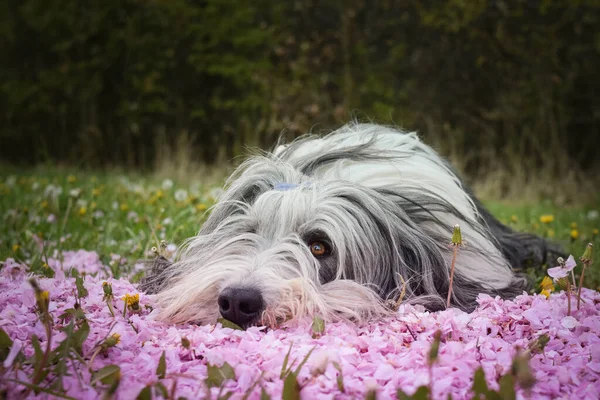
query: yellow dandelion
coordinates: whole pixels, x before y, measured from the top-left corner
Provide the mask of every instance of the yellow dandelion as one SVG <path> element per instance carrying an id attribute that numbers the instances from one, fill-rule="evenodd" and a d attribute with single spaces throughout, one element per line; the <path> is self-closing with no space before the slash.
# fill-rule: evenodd
<path id="1" fill-rule="evenodd" d="M 594 238 L 599 235 L 600 232 L 599 229 L 595 228 L 594 230 L 593 228 L 592 234 Z"/>
<path id="2" fill-rule="evenodd" d="M 121 204 L 120 205 L 120 210 L 123 211 L 127 211 L 129 208 L 127 204 L 123 203 Z"/>
<path id="3" fill-rule="evenodd" d="M 203 203 L 200 203 L 195 206 L 196 210 L 202 212 L 206 210 L 207 209 L 207 205 Z"/>
<path id="4" fill-rule="evenodd" d="M 73 183 L 76 182 L 77 178 L 73 175 L 69 175 L 67 178 L 67 180 L 69 183 Z"/>
<path id="5" fill-rule="evenodd" d="M 113 333 L 113 334 L 105 339 L 101 344 L 101 348 L 106 349 L 113 347 L 120 343 L 120 339 L 121 335 L 117 333 Z"/>
<path id="6" fill-rule="evenodd" d="M 579 231 L 576 229 L 572 229 L 570 233 L 570 236 L 572 240 L 574 240 L 578 239 L 579 235 Z"/>
<path id="7" fill-rule="evenodd" d="M 511 217 L 511 221 L 514 223 L 518 222 L 518 217 L 516 215 L 512 215 Z"/>
<path id="8" fill-rule="evenodd" d="M 550 293 L 552 293 L 548 290 L 545 289 L 541 291 L 540 294 L 546 296 L 544 297 L 548 298 L 550 297 Z"/>
<path id="9" fill-rule="evenodd" d="M 48 301 L 49 299 L 49 292 L 47 291 L 41 291 L 39 295 L 40 299 L 44 301 Z"/>
<path id="10" fill-rule="evenodd" d="M 44 269 L 48 269 L 49 267 L 49 265 L 48 264 L 44 262 L 42 265 L 42 266 Z"/>
<path id="11" fill-rule="evenodd" d="M 552 215 L 544 215 L 540 216 L 540 222 L 546 224 L 552 223 L 554 220 L 554 216 Z"/>
<path id="12" fill-rule="evenodd" d="M 49 205 L 48 201 L 44 200 L 45 201 L 42 201 L 40 205 L 42 209 L 47 209 Z"/>
<path id="13" fill-rule="evenodd" d="M 159 199 L 164 197 L 164 193 L 163 191 L 159 189 L 156 193 L 155 196 L 158 200 Z"/>
<path id="14" fill-rule="evenodd" d="M 97 207 L 97 203 L 95 202 L 91 202 L 90 207 L 91 209 L 95 209 Z"/>
<path id="15" fill-rule="evenodd" d="M 547 234 L 548 237 L 553 238 L 555 236 L 555 232 L 554 229 L 548 229 Z"/>
<path id="16" fill-rule="evenodd" d="M 18 244 L 13 244 L 12 249 L 13 252 L 17 252 L 20 248 L 20 245 Z"/>
<path id="17" fill-rule="evenodd" d="M 554 287 L 552 279 L 548 276 L 545 276 L 539 286 L 542 290 L 550 290 L 550 291 L 554 290 Z"/>
<path id="18" fill-rule="evenodd" d="M 95 188 L 93 189 L 92 190 L 92 196 L 97 197 L 101 194 L 101 190 L 99 188 Z"/>
<path id="19" fill-rule="evenodd" d="M 140 297 L 139 293 L 134 294 L 136 295 L 126 294 L 122 297 L 122 300 L 126 302 L 128 308 L 132 309 L 133 310 L 138 310 L 139 308 L 139 297 Z"/>
<path id="20" fill-rule="evenodd" d="M 79 215 L 81 216 L 85 216 L 87 212 L 87 208 L 85 207 L 80 207 L 79 210 Z"/>

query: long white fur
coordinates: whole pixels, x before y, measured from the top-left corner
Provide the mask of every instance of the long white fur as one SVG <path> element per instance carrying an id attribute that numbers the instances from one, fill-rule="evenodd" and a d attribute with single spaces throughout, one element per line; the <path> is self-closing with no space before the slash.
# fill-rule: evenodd
<path id="1" fill-rule="evenodd" d="M 474 202 L 450 167 L 429 147 L 421 142 L 415 133 L 404 133 L 392 128 L 367 124 L 350 124 L 322 138 L 309 138 L 292 145 L 290 154 L 288 145 L 281 145 L 272 153 L 256 155 L 240 166 L 227 183 L 227 189 L 212 210 L 212 214 L 197 236 L 190 239 L 176 262 L 160 274 L 156 299 L 159 306 L 158 318 L 175 322 L 193 321 L 203 323 L 213 323 L 219 316 L 217 296 L 225 287 L 252 287 L 261 291 L 266 307 L 259 323 L 271 324 L 308 315 L 319 314 L 326 319 L 346 319 L 361 321 L 388 313 L 378 288 L 371 282 L 380 282 L 384 273 L 399 288 L 401 281 L 396 272 L 389 272 L 385 266 L 363 264 L 347 266 L 345 260 L 378 260 L 378 228 L 391 232 L 401 230 L 407 238 L 416 228 L 426 237 L 435 238 L 437 249 L 442 252 L 449 242 L 453 225 L 460 224 L 468 246 L 479 250 L 462 252 L 456 263 L 457 274 L 493 290 L 506 288 L 515 278 L 510 266 L 498 249 Z M 419 226 L 398 227 L 387 221 L 377 228 L 360 207 L 339 200 L 340 193 L 356 196 L 372 210 L 379 210 L 380 200 L 367 198 L 364 188 L 393 190 L 398 193 L 417 196 L 425 193 L 453 206 L 458 212 L 452 213 L 433 207 L 429 211 L 438 218 L 439 223 L 425 222 Z M 326 232 L 335 245 L 338 260 L 336 279 L 323 285 L 319 281 L 319 262 L 311 254 L 299 232 L 315 230 Z M 385 159 L 356 160 L 340 158 L 319 166 L 307 176 L 296 167 L 307 159 L 360 146 L 367 144 L 371 152 L 385 155 Z M 426 267 L 430 271 L 440 267 L 446 280 L 453 252 L 444 252 L 444 265 Z M 276 182 L 300 184 L 298 188 L 285 191 L 271 190 Z M 387 243 L 394 254 L 389 258 L 401 260 L 400 243 Z M 258 195 L 250 200 L 240 194 L 247 193 L 249 188 Z M 426 238 L 420 253 L 432 244 Z M 412 271 L 408 264 L 402 271 Z M 408 281 L 415 277 L 405 276 Z"/>

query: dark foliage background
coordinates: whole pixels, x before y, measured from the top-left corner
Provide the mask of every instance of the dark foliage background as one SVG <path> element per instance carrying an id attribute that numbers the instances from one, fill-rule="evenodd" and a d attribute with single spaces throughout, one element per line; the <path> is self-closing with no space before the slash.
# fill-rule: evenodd
<path id="1" fill-rule="evenodd" d="M 31 164 L 48 161 L 91 166 L 120 165 L 152 168 L 162 148 L 174 146 L 182 136 L 199 161 L 210 164 L 233 158 L 246 145 L 268 146 L 285 129 L 289 136 L 335 127 L 354 117 L 399 125 L 417 131 L 474 176 L 499 168 L 543 168 L 551 175 L 574 169 L 585 171 L 598 167 L 597 151 L 600 134 L 600 6 L 597 1 L 501 0 L 400 1 L 380 0 L 353 1 L 331 0 L 278 1 L 188 0 L 6 0 L 0 3 L 0 90 L 2 158 L 10 163 Z"/>

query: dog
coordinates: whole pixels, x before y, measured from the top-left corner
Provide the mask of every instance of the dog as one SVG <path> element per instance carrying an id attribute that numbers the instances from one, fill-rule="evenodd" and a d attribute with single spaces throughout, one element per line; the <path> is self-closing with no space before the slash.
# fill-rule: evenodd
<path id="1" fill-rule="evenodd" d="M 279 140 L 271 152 L 258 152 L 242 163 L 228 180 L 224 191 L 197 235 L 187 241 L 175 262 L 159 259 L 149 270 L 140 288 L 154 295 L 158 305 L 157 318 L 172 323 L 213 323 L 221 317 L 243 327 L 258 325 L 275 326 L 285 321 L 317 315 L 327 321 L 344 320 L 360 323 L 394 313 L 388 305 L 402 294 L 404 303 L 419 304 L 432 311 L 444 309 L 450 285 L 450 271 L 453 252 L 449 247 L 453 227 L 459 223 L 466 245 L 457 252 L 450 305 L 469 312 L 477 306 L 476 299 L 480 292 L 509 299 L 530 288 L 530 281 L 519 270 L 525 265 L 535 266 L 544 263 L 549 250 L 546 241 L 532 234 L 517 233 L 501 223 L 486 210 L 448 163 L 414 133 L 406 133 L 396 128 L 372 124 L 351 123 L 325 136 L 306 135 L 286 144 Z"/>

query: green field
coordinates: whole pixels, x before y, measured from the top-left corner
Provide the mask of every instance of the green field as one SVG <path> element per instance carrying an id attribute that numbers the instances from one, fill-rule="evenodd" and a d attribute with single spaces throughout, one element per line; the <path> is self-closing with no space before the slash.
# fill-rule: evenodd
<path id="1" fill-rule="evenodd" d="M 162 240 L 178 244 L 198 231 L 219 189 L 218 185 L 205 186 L 196 182 L 176 182 L 138 175 L 74 172 L 70 174 L 58 169 L 38 169 L 21 172 L 5 171 L 0 174 L 0 261 L 10 257 L 27 262 L 36 273 L 51 273 L 44 267 L 45 259 L 66 250 L 86 249 L 96 251 L 106 265 L 110 265 L 115 277 L 127 275 L 135 261 L 152 256 L 150 249 Z M 536 205 L 510 204 L 485 202 L 489 209 L 503 222 L 520 231 L 534 232 L 558 243 L 577 258 L 582 255 L 587 242 L 591 242 L 600 247 L 600 219 L 597 208 L 585 207 L 558 208 L 550 202 Z M 594 265 L 586 274 L 585 287 L 600 288 L 600 270 Z M 545 271 L 530 271 L 539 283 Z"/>

